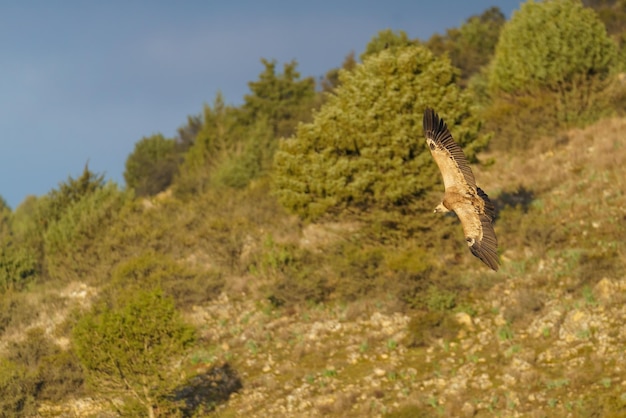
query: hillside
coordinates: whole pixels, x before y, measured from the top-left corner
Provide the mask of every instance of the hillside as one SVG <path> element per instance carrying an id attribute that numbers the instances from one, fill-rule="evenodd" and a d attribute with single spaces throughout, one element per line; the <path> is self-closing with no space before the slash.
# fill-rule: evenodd
<path id="1" fill-rule="evenodd" d="M 623 247 L 626 215 L 625 178 L 626 143 L 623 137 L 626 119 L 611 119 L 561 137 L 544 139 L 533 151 L 515 157 L 494 154 L 495 165 L 475 169 L 477 179 L 495 195 L 500 207 L 514 200 L 528 207 L 517 228 L 499 232 L 505 266 L 499 274 L 456 272 L 488 283 L 477 283 L 471 309 L 459 309 L 456 315 L 460 330 L 442 337 L 432 336 L 426 347 L 414 348 L 407 346 L 411 313 L 394 312 L 393 301 L 386 300 L 301 310 L 288 316 L 283 313 L 262 313 L 250 306 L 232 303 L 227 327 L 241 328 L 241 335 L 225 335 L 217 339 L 229 349 L 216 351 L 217 358 L 233 357 L 232 363 L 250 383 L 219 411 L 221 416 L 327 416 L 418 416 L 484 416 L 623 416 L 626 412 L 626 383 L 622 366 L 626 360 L 626 335 L 621 318 L 626 314 Z M 225 318 L 222 309 L 207 311 L 210 328 L 219 327 L 219 317 Z"/>
<path id="2" fill-rule="evenodd" d="M 263 69 L 239 105 L 226 104 L 221 92 L 168 138 L 158 133 L 140 139 L 126 159 L 123 186 L 85 167 L 79 177 L 69 177 L 42 196 L 29 196 L 14 210 L 0 197 L 0 417 L 119 417 L 281 416 L 466 417 L 517 416 L 626 417 L 625 353 L 626 247 L 626 149 L 623 134 L 626 124 L 626 34 L 616 22 L 624 2 L 604 3 L 602 15 L 577 0 L 522 3 L 509 20 L 495 7 L 425 41 L 410 39 L 404 31 L 383 30 L 373 37 L 357 60 L 354 52 L 321 79 L 300 76 L 296 60 L 283 64 L 262 58 Z M 477 182 L 493 200 L 501 269 L 496 273 L 470 254 L 456 215 L 432 213 L 443 193 L 441 174 L 423 137 L 424 112 L 430 107 L 440 115 L 473 168 Z"/>
<path id="3" fill-rule="evenodd" d="M 217 408 L 207 416 L 233 417 L 240 416 L 467 416 L 528 416 L 617 417 L 626 415 L 626 384 L 623 367 L 626 362 L 626 331 L 622 320 L 626 315 L 626 295 L 624 243 L 626 142 L 621 134 L 626 128 L 626 119 L 608 119 L 582 130 L 572 130 L 567 135 L 539 140 L 534 148 L 514 156 L 492 153 L 493 164 L 473 167 L 478 181 L 495 199 L 499 212 L 496 228 L 503 251 L 501 272 L 489 272 L 467 252 L 463 264 L 450 266 L 451 273 L 470 286 L 466 302 L 453 308 L 451 318 L 440 323 L 383 294 L 351 302 L 275 306 L 259 297 L 263 279 L 253 275 L 222 277 L 228 284 L 217 298 L 185 310 L 185 317 L 200 329 L 200 343 L 187 359 L 190 373 L 214 371 L 213 390 Z M 316 239 L 319 252 L 354 229 L 337 225 L 305 226 L 306 234 L 293 222 L 278 239 L 306 246 Z M 39 410 L 40 416 L 86 416 L 107 409 L 106 404 L 90 397 L 56 406 L 44 405 Z M 74 291 L 44 296 L 60 307 L 88 300 L 98 289 L 74 283 Z M 269 226 L 249 231 L 248 243 L 262 242 Z M 59 319 L 43 314 L 50 335 L 58 334 Z M 238 387 L 242 387 L 224 402 L 228 392 Z M 157 202 L 151 211 L 163 210 L 163 204 Z M 4 334 L 4 346 L 12 333 Z"/>

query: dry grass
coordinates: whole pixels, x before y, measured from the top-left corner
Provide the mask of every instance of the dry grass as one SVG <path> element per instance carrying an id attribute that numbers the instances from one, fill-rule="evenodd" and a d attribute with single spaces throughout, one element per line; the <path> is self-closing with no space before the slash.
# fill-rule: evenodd
<path id="1" fill-rule="evenodd" d="M 573 179 L 584 181 L 583 174 L 591 169 L 596 172 L 609 172 L 611 180 L 616 189 L 624 185 L 626 179 L 623 175 L 626 171 L 626 139 L 622 134 L 626 129 L 626 118 L 612 118 L 602 120 L 585 129 L 574 129 L 566 133 L 557 133 L 553 136 L 534 141 L 532 146 L 524 153 L 509 154 L 500 152 L 482 155 L 483 160 L 495 159 L 495 164 L 484 167 L 478 166 L 473 168 L 480 183 L 497 195 L 499 191 L 509 191 L 519 189 L 531 190 L 538 194 L 555 189 L 563 183 L 576 187 L 577 183 Z"/>

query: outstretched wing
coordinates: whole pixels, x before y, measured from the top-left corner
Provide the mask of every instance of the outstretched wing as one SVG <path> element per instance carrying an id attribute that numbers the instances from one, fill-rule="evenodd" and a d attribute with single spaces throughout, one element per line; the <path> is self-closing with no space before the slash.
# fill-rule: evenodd
<path id="1" fill-rule="evenodd" d="M 476 188 L 475 179 L 467 160 L 461 148 L 453 139 L 444 121 L 431 109 L 427 108 L 424 113 L 423 122 L 424 133 L 426 138 L 427 144 L 433 157 L 441 172 L 446 190 L 450 189 L 455 190 L 464 189 L 467 185 L 474 189 Z"/>
<path id="2" fill-rule="evenodd" d="M 493 270 L 497 271 L 499 267 L 499 258 L 497 252 L 497 239 L 492 225 L 493 215 L 493 206 L 485 194 L 480 189 L 479 195 L 484 201 L 484 206 L 486 210 L 482 210 L 479 206 L 475 204 L 470 200 L 459 202 L 455 205 L 454 210 L 461 222 L 468 246 L 473 255 L 477 257 Z"/>
<path id="3" fill-rule="evenodd" d="M 488 195 L 479 187 L 477 187 L 477 191 L 478 195 L 482 200 L 483 204 L 478 207 L 482 207 L 485 214 L 490 218 L 492 222 L 495 218 L 495 208 L 493 204 L 488 197 Z"/>

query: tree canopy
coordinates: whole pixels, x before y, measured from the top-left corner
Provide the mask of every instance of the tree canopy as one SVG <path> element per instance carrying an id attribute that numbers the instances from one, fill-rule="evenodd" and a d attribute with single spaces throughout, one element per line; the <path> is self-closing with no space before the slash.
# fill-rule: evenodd
<path id="1" fill-rule="evenodd" d="M 435 34 L 424 44 L 437 54 L 447 53 L 453 65 L 461 69 L 461 83 L 465 85 L 469 79 L 491 60 L 500 35 L 501 30 L 507 19 L 498 7 L 491 7 L 479 15 L 472 16 L 468 19 L 458 28 L 449 28 L 444 35 Z"/>
<path id="2" fill-rule="evenodd" d="M 612 82 L 617 60 L 616 45 L 609 37 L 604 26 L 592 9 L 586 8 L 577 0 L 560 0 L 537 2 L 532 1 L 525 2 L 504 26 L 482 90 L 490 99 L 481 101 L 490 102 L 484 115 L 486 127 L 495 133 L 494 145 L 500 144 L 503 149 L 527 147 L 528 139 L 550 134 L 561 129 L 588 124 L 613 111 L 617 99 L 609 87 Z"/>
<path id="3" fill-rule="evenodd" d="M 363 62 L 369 55 L 374 55 L 386 49 L 391 49 L 393 50 L 407 46 L 416 44 L 417 42 L 410 39 L 405 31 L 401 30 L 395 31 L 391 29 L 385 29 L 378 32 L 370 41 L 366 46 L 365 51 L 360 56 L 360 58 Z"/>
<path id="4" fill-rule="evenodd" d="M 297 64 L 295 60 L 284 64 L 282 73 L 276 73 L 276 61 L 272 60 L 262 59 L 262 63 L 265 67 L 263 72 L 259 75 L 259 79 L 248 83 L 251 93 L 244 96 L 243 115 L 243 121 L 249 123 L 259 119 L 266 119 L 272 128 L 275 137 L 285 137 L 291 135 L 295 127 L 304 114 L 310 111 L 315 95 L 315 80 L 310 77 L 301 79 L 300 74 L 297 70 Z"/>
<path id="5" fill-rule="evenodd" d="M 125 166 L 124 178 L 128 187 L 132 188 L 138 196 L 149 196 L 154 195 L 166 189 L 172 182 L 178 168 L 180 157 L 175 139 L 167 139 L 160 134 L 156 134 L 149 137 L 145 137 L 136 143 L 134 150 L 127 158 Z"/>
<path id="6" fill-rule="evenodd" d="M 545 88 L 555 91 L 574 88 L 592 78 L 605 78 L 609 75 L 616 56 L 616 46 L 607 35 L 605 27 L 592 10 L 584 7 L 578 0 L 560 0 L 541 2 L 529 1 L 521 5 L 520 10 L 514 13 L 510 21 L 504 26 L 495 53 L 490 76 L 490 86 L 493 90 L 511 93 L 532 91 L 538 88 Z"/>

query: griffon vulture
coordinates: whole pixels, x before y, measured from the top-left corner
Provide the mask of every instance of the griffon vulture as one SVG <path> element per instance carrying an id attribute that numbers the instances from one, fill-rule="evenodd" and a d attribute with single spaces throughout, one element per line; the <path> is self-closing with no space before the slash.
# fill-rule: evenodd
<path id="1" fill-rule="evenodd" d="M 492 225 L 495 215 L 495 209 L 485 192 L 476 186 L 475 179 L 467 160 L 460 147 L 453 139 L 444 121 L 431 109 L 427 108 L 424 113 L 423 126 L 426 142 L 434 159 L 440 170 L 444 181 L 445 193 L 442 202 L 435 208 L 434 212 L 445 212 L 454 211 L 461 221 L 468 246 L 473 255 L 477 257 L 493 270 L 497 272 L 499 265 L 497 250 L 497 239 Z"/>

